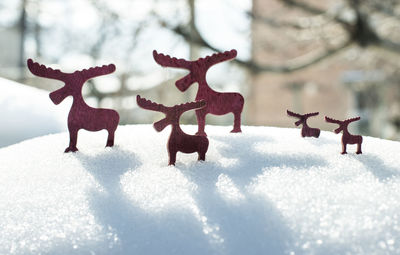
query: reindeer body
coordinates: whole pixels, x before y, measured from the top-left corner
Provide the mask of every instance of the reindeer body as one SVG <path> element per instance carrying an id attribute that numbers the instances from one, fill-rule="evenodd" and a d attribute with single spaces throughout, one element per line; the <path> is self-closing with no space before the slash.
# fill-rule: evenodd
<path id="1" fill-rule="evenodd" d="M 106 147 L 112 147 L 114 144 L 114 135 L 119 122 L 119 115 L 115 110 L 98 108 L 93 108 L 89 106 L 82 100 L 74 98 L 68 117 L 68 128 L 70 135 L 70 142 L 69 147 L 64 151 L 67 152 L 71 151 L 73 152 L 78 150 L 76 146 L 77 142 L 78 130 L 83 129 L 90 131 L 99 131 L 104 129 L 108 131 L 108 137 Z"/>
<path id="2" fill-rule="evenodd" d="M 357 149 L 356 154 L 362 154 L 361 146 L 363 140 L 362 136 L 358 135 L 352 135 L 348 130 L 348 125 L 352 122 L 360 120 L 360 117 L 349 119 L 342 121 L 336 120 L 325 116 L 325 120 L 330 123 L 334 123 L 339 125 L 339 128 L 338 128 L 333 131 L 337 134 L 343 131 L 342 138 L 341 137 L 342 147 L 342 154 L 347 154 L 347 144 L 357 144 Z"/>
<path id="3" fill-rule="evenodd" d="M 167 107 L 163 105 L 154 103 L 149 100 L 142 98 L 138 95 L 137 98 L 137 104 L 141 107 L 148 110 L 158 111 L 164 113 L 167 117 L 153 124 L 156 131 L 161 132 L 166 126 L 171 125 L 172 127 L 170 137 L 169 137 L 167 146 L 169 157 L 169 165 L 175 165 L 177 152 L 188 153 L 198 152 L 198 160 L 205 160 L 205 156 L 208 149 L 209 142 L 206 137 L 197 135 L 189 135 L 183 132 L 179 125 L 179 119 L 182 113 L 189 110 L 201 108 L 206 105 L 205 101 L 201 101 L 183 104 L 181 105 L 176 105 L 172 107 Z"/>
<path id="4" fill-rule="evenodd" d="M 295 117 L 299 119 L 295 124 L 297 126 L 302 125 L 301 134 L 302 137 L 313 137 L 318 138 L 320 134 L 320 129 L 316 128 L 312 128 L 308 126 L 307 121 L 308 118 L 313 116 L 317 116 L 319 113 L 319 112 L 304 114 L 303 115 L 292 112 L 288 110 L 287 109 L 287 114 L 292 117 Z"/>
<path id="5" fill-rule="evenodd" d="M 302 137 L 313 137 L 318 138 L 320 134 L 320 129 L 316 128 L 312 128 L 305 125 L 303 125 L 301 132 Z"/>
<path id="6" fill-rule="evenodd" d="M 90 131 L 97 131 L 105 129 L 108 131 L 108 137 L 106 146 L 114 146 L 114 134 L 119 122 L 119 114 L 114 110 L 93 108 L 87 105 L 83 100 L 82 91 L 83 84 L 89 79 L 93 77 L 110 73 L 115 70 L 115 66 L 113 65 L 91 68 L 88 70 L 77 71 L 73 73 L 64 73 L 58 70 L 54 70 L 38 64 L 29 59 L 28 62 L 28 66 L 31 72 L 36 75 L 47 78 L 57 79 L 64 82 L 65 86 L 51 93 L 50 94 L 50 98 L 56 105 L 62 102 L 66 97 L 71 96 L 73 97 L 73 102 L 68 117 L 68 128 L 70 136 L 70 143 L 64 152 L 74 152 L 78 150 L 76 146 L 77 142 L 78 130 L 83 129 Z"/>
<path id="7" fill-rule="evenodd" d="M 205 156 L 208 149 L 209 142 L 207 138 L 203 136 L 195 135 L 189 135 L 183 132 L 179 126 L 180 125 L 172 125 L 172 128 L 167 147 L 169 156 L 169 165 L 175 165 L 177 152 L 188 153 L 193 153 L 198 152 L 198 160 L 205 160 Z"/>
<path id="8" fill-rule="evenodd" d="M 241 132 L 241 113 L 243 109 L 244 104 L 244 100 L 243 96 L 238 93 L 223 93 L 217 92 L 211 89 L 206 82 L 200 82 L 198 91 L 196 97 L 196 101 L 204 100 L 208 103 L 205 108 L 196 111 L 196 115 L 198 123 L 199 128 L 197 134 L 202 135 L 206 135 L 205 130 L 205 120 L 207 114 L 220 115 L 224 115 L 230 113 L 234 113 L 234 129 L 230 132 Z"/>
<path id="9" fill-rule="evenodd" d="M 357 144 L 357 149 L 356 154 L 362 154 L 361 147 L 363 139 L 362 136 L 358 135 L 354 135 L 350 134 L 347 130 L 347 126 L 343 131 L 342 140 L 341 138 L 342 146 L 342 154 L 347 154 L 347 152 L 346 150 L 347 144 Z"/>
<path id="10" fill-rule="evenodd" d="M 206 73 L 212 65 L 234 58 L 237 54 L 236 49 L 222 53 L 214 54 L 205 58 L 201 58 L 196 61 L 188 61 L 181 59 L 172 58 L 167 55 L 159 54 L 155 51 L 153 51 L 153 56 L 156 62 L 162 66 L 167 67 L 175 67 L 189 69 L 190 73 L 176 82 L 177 88 L 183 92 L 189 88 L 193 83 L 198 82 L 198 90 L 196 96 L 196 101 L 205 100 L 207 103 L 206 107 L 195 111 L 198 123 L 198 135 L 206 135 L 205 130 L 205 120 L 207 114 L 222 115 L 230 113 L 234 113 L 234 126 L 232 132 L 241 132 L 241 114 L 244 104 L 244 97 L 238 93 L 225 93 L 217 92 L 210 88 L 206 80 Z"/>

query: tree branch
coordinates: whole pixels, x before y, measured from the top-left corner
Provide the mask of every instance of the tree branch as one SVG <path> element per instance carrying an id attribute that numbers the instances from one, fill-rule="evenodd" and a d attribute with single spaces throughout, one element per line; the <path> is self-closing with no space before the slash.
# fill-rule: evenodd
<path id="1" fill-rule="evenodd" d="M 391 51 L 397 54 L 400 53 L 400 44 L 379 36 L 377 32 L 375 31 L 373 26 L 369 22 L 370 14 L 363 13 L 361 9 L 361 4 L 360 0 L 348 0 L 349 6 L 353 9 L 356 14 L 356 19 L 354 24 L 349 23 L 338 16 L 334 16 L 333 19 L 344 27 L 352 41 L 358 44 L 363 47 L 371 45 L 381 48 L 385 50 Z M 325 10 L 316 7 L 304 2 L 296 0 L 279 0 L 281 1 L 289 6 L 293 6 L 311 14 L 318 15 L 326 14 Z M 386 7 L 381 3 L 370 3 L 371 7 L 377 10 L 385 13 L 385 14 L 394 18 L 399 18 L 394 11 L 394 6 L 391 6 L 391 8 Z"/>
<path id="2" fill-rule="evenodd" d="M 337 16 L 328 15 L 327 11 L 304 2 L 293 0 L 279 0 L 288 6 L 291 7 L 295 7 L 303 11 L 313 15 L 322 15 L 326 16 L 330 18 L 341 25 L 347 30 L 351 27 L 351 24 L 341 18 Z"/>
<path id="3" fill-rule="evenodd" d="M 394 11 L 396 8 L 396 6 L 386 6 L 382 3 L 378 2 L 371 4 L 371 8 L 387 16 L 388 17 L 394 18 L 398 20 L 400 20 L 400 14 L 399 14 Z"/>
<path id="4" fill-rule="evenodd" d="M 373 44 L 373 45 L 381 48 L 385 50 L 387 50 L 391 52 L 396 52 L 394 53 L 400 54 L 400 44 L 387 39 L 379 38 L 378 38 L 377 42 Z"/>
<path id="5" fill-rule="evenodd" d="M 270 26 L 271 27 L 276 28 L 280 28 L 284 27 L 291 28 L 298 30 L 304 29 L 306 28 L 296 23 L 284 21 L 277 21 L 276 19 L 260 16 L 262 15 L 258 15 L 251 11 L 246 12 L 246 14 L 254 21 L 256 21 L 261 22 Z"/>
<path id="6" fill-rule="evenodd" d="M 317 15 L 321 15 L 326 13 L 326 11 L 317 7 L 310 5 L 307 3 L 294 0 L 279 0 L 288 6 L 298 8 L 310 14 Z"/>
<path id="7" fill-rule="evenodd" d="M 327 50 L 317 56 L 300 61 L 291 64 L 279 66 L 267 65 L 261 65 L 257 63 L 253 60 L 241 60 L 236 57 L 233 61 L 239 65 L 242 66 L 255 73 L 262 72 L 287 73 L 294 72 L 305 68 L 320 62 L 340 52 L 352 44 L 351 40 L 348 40 L 335 48 Z M 165 22 L 161 22 L 162 25 L 167 28 L 179 35 L 183 37 L 187 41 L 196 44 L 200 46 L 205 47 L 217 52 L 222 52 L 221 50 L 216 48 L 206 41 L 197 30 L 193 33 L 197 36 L 190 36 L 190 34 L 184 27 L 179 25 L 174 27 L 170 26 Z"/>

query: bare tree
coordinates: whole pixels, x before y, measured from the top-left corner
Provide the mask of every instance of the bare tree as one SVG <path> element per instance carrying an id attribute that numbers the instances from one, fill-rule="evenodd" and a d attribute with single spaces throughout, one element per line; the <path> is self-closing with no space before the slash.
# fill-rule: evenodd
<path id="1" fill-rule="evenodd" d="M 287 9 L 293 9 L 304 14 L 311 21 L 316 17 L 323 21 L 318 26 L 319 31 L 323 32 L 324 28 L 331 27 L 335 27 L 336 38 L 344 38 L 338 43 L 327 42 L 322 48 L 317 49 L 317 53 L 313 54 L 308 53 L 302 60 L 291 64 L 288 58 L 288 64 L 277 65 L 269 64 L 261 64 L 253 59 L 247 60 L 235 59 L 236 63 L 248 69 L 252 72 L 262 72 L 285 73 L 297 71 L 319 63 L 354 45 L 366 48 L 379 48 L 396 54 L 400 54 L 400 43 L 399 38 L 393 38 L 392 34 L 384 31 L 383 24 L 387 26 L 389 22 L 396 25 L 397 29 L 400 24 L 399 1 L 387 0 L 382 1 L 378 0 L 370 0 L 366 1 L 354 0 L 347 0 L 340 2 L 340 5 L 334 9 L 330 6 L 322 7 L 314 4 L 318 1 L 302 0 L 275 0 L 285 5 Z M 313 29 L 312 22 L 308 22 L 305 26 L 304 15 L 297 19 L 283 17 L 279 18 L 266 16 L 258 11 L 256 8 L 251 11 L 247 12 L 253 23 L 263 24 L 272 28 L 278 29 L 283 33 L 291 32 L 301 30 L 309 32 Z M 188 42 L 219 52 L 225 49 L 217 49 L 212 42 L 206 40 L 193 22 L 189 25 L 181 24 L 173 26 L 161 18 L 160 22 L 165 26 L 184 38 Z"/>
<path id="2" fill-rule="evenodd" d="M 281 54 L 281 58 L 267 59 L 256 54 L 247 59 L 235 58 L 234 63 L 251 76 L 266 73 L 287 74 L 301 71 L 319 64 L 335 56 L 343 56 L 348 49 L 362 49 L 372 61 L 365 61 L 366 65 L 382 67 L 393 82 L 398 80 L 398 62 L 393 56 L 397 56 L 400 52 L 400 35 L 398 31 L 400 24 L 400 2 L 396 0 L 329 0 L 325 1 L 311 0 L 272 0 L 267 3 L 278 5 L 282 10 L 278 13 L 270 12 L 256 6 L 262 0 L 253 0 L 253 9 L 244 11 L 242 15 L 248 17 L 251 22 L 250 30 L 261 28 L 270 31 L 268 36 L 258 37 L 251 35 L 252 50 L 259 48 L 277 55 Z M 136 59 L 132 59 L 130 52 L 137 50 L 141 34 L 161 27 L 174 33 L 179 40 L 186 42 L 190 53 L 187 57 L 193 59 L 198 58 L 201 48 L 219 52 L 226 50 L 218 48 L 215 40 L 221 38 L 209 38 L 204 35 L 196 22 L 196 18 L 204 14 L 197 11 L 195 0 L 182 0 L 178 2 L 186 4 L 186 15 L 179 12 L 174 16 L 157 11 L 156 5 L 162 3 L 156 1 L 152 12 L 139 21 L 133 19 L 126 23 L 127 17 L 118 12 L 108 1 L 87 0 L 95 11 L 98 17 L 98 23 L 95 28 L 88 32 L 90 40 L 83 40 L 77 37 L 87 34 L 83 32 L 77 32 L 72 28 L 63 34 L 65 44 L 60 47 L 60 55 L 50 57 L 55 63 L 65 52 L 81 50 L 85 55 L 90 55 L 94 61 L 104 58 L 111 42 L 117 38 L 123 38 L 125 44 L 122 48 L 116 47 L 115 52 L 127 52 L 122 56 L 118 56 L 117 61 L 126 67 L 123 71 L 118 70 L 117 74 L 121 84 L 120 90 L 110 93 L 105 93 L 98 89 L 95 83 L 90 84 L 89 96 L 97 99 L 99 103 L 110 98 L 117 101 L 122 98 L 139 92 L 128 88 L 127 84 L 130 78 L 141 74 L 135 68 Z M 39 17 L 32 15 L 25 6 L 34 0 L 21 0 L 21 21 L 25 19 L 23 34 L 27 34 L 26 29 L 34 29 L 37 43 L 37 54 L 49 59 L 46 45 L 50 39 L 40 36 L 57 29 L 50 26 L 44 28 L 40 27 Z M 132 122 L 128 117 L 125 122 Z M 126 5 L 129 1 L 119 3 Z M 383 55 L 375 52 L 385 52 Z M 35 0 L 40 3 L 44 0 Z"/>
<path id="3" fill-rule="evenodd" d="M 270 59 L 265 59 L 266 54 L 255 54 L 249 59 L 236 58 L 235 63 L 246 70 L 252 75 L 256 75 L 264 73 L 273 73 L 278 74 L 299 73 L 308 68 L 315 66 L 336 56 L 342 57 L 347 56 L 351 49 L 362 53 L 361 60 L 356 62 L 352 67 L 368 70 L 378 70 L 384 73 L 385 80 L 379 81 L 367 81 L 367 77 L 350 86 L 356 102 L 357 111 L 366 113 L 369 117 L 360 124 L 365 134 L 381 136 L 376 130 L 382 129 L 385 123 L 390 123 L 400 133 L 398 122 L 400 114 L 393 102 L 400 100 L 399 94 L 400 88 L 394 84 L 398 84 L 398 71 L 399 64 L 397 60 L 400 53 L 400 2 L 395 0 L 341 0 L 337 1 L 297 0 L 277 0 L 266 2 L 259 0 L 253 0 L 253 9 L 246 12 L 252 24 L 251 31 L 264 31 L 259 33 L 267 33 L 257 37 L 257 32 L 252 34 L 252 52 L 268 52 L 268 56 L 278 56 Z M 215 42 L 203 35 L 196 23 L 184 24 L 170 24 L 161 17 L 158 17 L 161 24 L 183 38 L 189 43 L 218 52 L 226 50 L 217 48 Z M 279 5 L 277 13 L 258 7 L 263 6 L 270 7 Z M 302 87 L 295 83 L 293 94 Z M 378 121 L 382 123 L 373 128 Z M 192 2 L 188 7 L 196 5 Z M 385 117 L 381 117 L 384 111 Z"/>

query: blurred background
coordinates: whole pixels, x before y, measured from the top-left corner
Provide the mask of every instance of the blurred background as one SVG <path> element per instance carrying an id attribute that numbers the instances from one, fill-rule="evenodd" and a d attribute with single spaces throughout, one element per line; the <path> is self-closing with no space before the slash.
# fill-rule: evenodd
<path id="1" fill-rule="evenodd" d="M 118 69 L 113 74 L 91 80 L 84 86 L 84 96 L 88 104 L 94 107 L 115 108 L 121 115 L 121 124 L 150 123 L 160 117 L 156 113 L 142 110 L 136 106 L 135 96 L 139 94 L 153 101 L 169 105 L 193 101 L 197 90 L 197 84 L 193 84 L 187 92 L 181 93 L 173 83 L 186 74 L 185 70 L 160 67 L 152 58 L 153 49 L 175 57 L 193 60 L 217 52 L 235 49 L 239 52 L 235 60 L 216 65 L 207 72 L 208 83 L 214 90 L 240 92 L 245 98 L 245 108 L 242 117 L 243 124 L 294 127 L 295 120 L 286 116 L 286 109 L 301 113 L 320 111 L 320 116 L 308 120 L 311 126 L 331 131 L 336 127 L 323 121 L 325 114 L 338 120 L 361 115 L 362 120 L 350 125 L 353 132 L 387 139 L 400 140 L 400 1 L 396 0 L 213 0 L 0 0 L 0 86 L 3 92 L 0 96 L 0 147 L 34 136 L 65 130 L 68 111 L 72 101 L 71 97 L 59 106 L 52 105 L 47 93 L 61 87 L 60 81 L 33 77 L 25 66 L 28 57 L 40 63 L 69 72 L 93 66 L 114 63 Z M 233 125 L 233 114 L 222 116 L 207 116 L 207 124 Z M 196 123 L 194 112 L 188 112 L 183 116 L 182 123 Z"/>

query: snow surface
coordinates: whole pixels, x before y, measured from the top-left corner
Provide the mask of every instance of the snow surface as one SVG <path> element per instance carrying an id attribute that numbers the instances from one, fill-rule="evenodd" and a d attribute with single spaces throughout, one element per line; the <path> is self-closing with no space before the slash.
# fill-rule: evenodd
<path id="1" fill-rule="evenodd" d="M 12 81 L 0 77 L 0 106 L 1 119 L 0 122 L 0 147 L 16 143 L 26 139 L 53 133 L 57 133 L 66 130 L 67 126 L 66 122 L 68 114 L 68 103 L 61 106 L 54 105 L 49 98 L 49 92 L 31 87 Z"/>
<path id="2" fill-rule="evenodd" d="M 78 142 L 79 153 L 63 154 L 68 142 L 68 133 L 63 133 L 32 139 L 0 150 L 0 254 L 300 254 L 400 254 L 400 165 L 398 161 L 400 143 L 364 136 L 363 155 L 354 154 L 355 146 L 348 146 L 349 155 L 340 155 L 340 135 L 322 131 L 320 139 L 304 139 L 300 137 L 300 130 L 264 127 L 243 127 L 243 134 L 230 134 L 231 127 L 206 126 L 211 144 L 205 162 L 197 162 L 196 154 L 178 154 L 176 167 L 167 166 L 168 159 L 166 147 L 169 129 L 158 134 L 150 125 L 119 126 L 116 135 L 116 147 L 105 148 L 106 132 L 91 133 L 81 130 Z M 182 126 L 187 133 L 195 133 L 196 126 Z"/>

